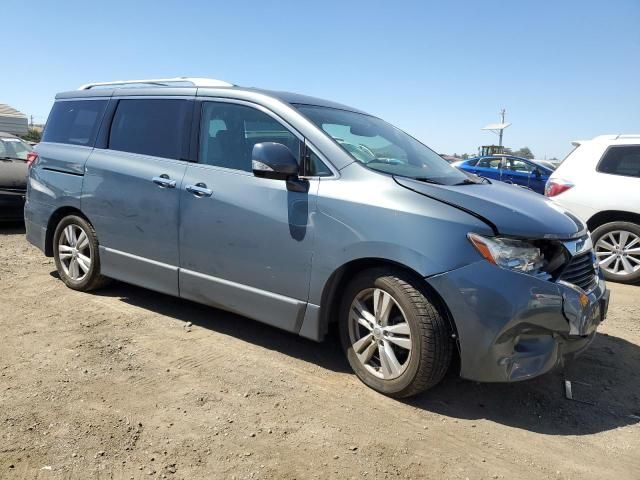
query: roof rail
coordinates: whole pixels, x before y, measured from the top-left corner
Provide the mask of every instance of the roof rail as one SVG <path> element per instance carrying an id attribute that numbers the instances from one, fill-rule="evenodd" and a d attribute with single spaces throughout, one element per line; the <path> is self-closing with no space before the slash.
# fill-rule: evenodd
<path id="1" fill-rule="evenodd" d="M 617 136 L 616 139 L 633 139 L 640 138 L 640 134 L 621 134 Z"/>
<path id="2" fill-rule="evenodd" d="M 98 82 L 90 83 L 80 86 L 77 90 L 87 90 L 98 87 L 114 87 L 132 85 L 172 86 L 172 84 L 188 84 L 195 87 L 233 87 L 233 84 L 223 81 L 209 78 L 191 77 L 177 77 L 173 78 L 146 79 L 138 80 L 131 80 L 104 82 Z"/>

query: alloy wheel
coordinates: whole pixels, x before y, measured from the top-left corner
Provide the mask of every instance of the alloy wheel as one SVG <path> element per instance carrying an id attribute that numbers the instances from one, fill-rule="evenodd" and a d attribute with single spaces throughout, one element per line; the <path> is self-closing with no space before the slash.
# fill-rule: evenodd
<path id="1" fill-rule="evenodd" d="M 90 270 L 92 261 L 89 240 L 86 232 L 78 225 L 74 224 L 70 224 L 65 227 L 60 236 L 58 244 L 58 254 L 61 266 L 65 274 L 72 280 L 77 282 L 82 280 L 86 277 Z"/>
<path id="2" fill-rule="evenodd" d="M 350 307 L 348 323 L 350 340 L 355 354 L 364 367 L 371 373 L 377 377 L 386 380 L 398 378 L 406 369 L 409 364 L 412 348 L 411 331 L 406 316 L 397 302 L 388 292 L 378 288 L 365 289 L 357 294 Z"/>
<path id="3" fill-rule="evenodd" d="M 596 254 L 600 268 L 614 275 L 630 275 L 640 270 L 640 237 L 632 232 L 621 230 L 616 230 L 603 235 L 596 243 Z"/>

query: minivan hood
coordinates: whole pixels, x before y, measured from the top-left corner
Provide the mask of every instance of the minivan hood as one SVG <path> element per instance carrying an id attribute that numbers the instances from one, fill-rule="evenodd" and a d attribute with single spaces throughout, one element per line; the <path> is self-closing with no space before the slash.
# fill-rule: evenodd
<path id="1" fill-rule="evenodd" d="M 481 219 L 494 229 L 495 234 L 534 239 L 541 238 L 549 238 L 568 239 L 583 235 L 586 231 L 585 225 L 576 217 L 545 197 L 521 187 L 500 182 L 449 186 L 430 184 L 409 178 L 394 176 L 395 180 L 399 185 L 431 198 L 463 210 Z"/>

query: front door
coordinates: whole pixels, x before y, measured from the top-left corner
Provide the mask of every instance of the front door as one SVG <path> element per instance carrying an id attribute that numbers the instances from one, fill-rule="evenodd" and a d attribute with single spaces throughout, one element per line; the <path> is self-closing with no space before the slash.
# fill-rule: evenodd
<path id="1" fill-rule="evenodd" d="M 530 188 L 530 180 L 534 169 L 534 165 L 521 159 L 513 158 L 506 158 L 503 164 L 502 181 Z"/>
<path id="2" fill-rule="evenodd" d="M 311 219 L 316 206 L 317 180 L 310 180 L 308 192 L 288 191 L 285 181 L 254 177 L 251 168 L 252 146 L 260 142 L 275 142 L 285 144 L 299 160 L 301 140 L 267 112 L 244 104 L 225 102 L 202 102 L 201 107 L 199 162 L 188 166 L 181 191 L 180 256 L 180 293 L 182 297 L 226 309 L 290 331 L 297 331 L 301 324 L 307 303 L 314 232 Z"/>
<path id="3" fill-rule="evenodd" d="M 544 194 L 545 185 L 551 174 L 550 171 L 540 166 L 535 165 L 530 175 L 529 186 L 532 190 L 540 194 Z"/>
<path id="4" fill-rule="evenodd" d="M 107 148 L 94 150 L 87 161 L 83 189 L 82 208 L 94 226 L 100 243 L 101 270 L 105 275 L 168 294 L 178 295 L 178 235 L 179 193 L 187 162 L 182 159 L 188 144 L 188 132 L 193 101 L 184 99 L 124 99 L 118 101 L 110 128 Z"/>
<path id="5" fill-rule="evenodd" d="M 501 159 L 493 157 L 487 157 L 481 159 L 476 163 L 476 167 L 474 173 L 480 176 L 487 178 L 496 180 L 500 180 L 501 176 Z"/>

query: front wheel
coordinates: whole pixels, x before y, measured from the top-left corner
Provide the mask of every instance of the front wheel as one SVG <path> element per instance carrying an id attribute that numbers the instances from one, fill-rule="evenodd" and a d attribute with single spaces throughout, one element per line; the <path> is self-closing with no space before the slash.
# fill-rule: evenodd
<path id="1" fill-rule="evenodd" d="M 400 398 L 417 394 L 439 383 L 446 373 L 451 361 L 453 349 L 452 333 L 448 321 L 431 300 L 425 288 L 419 284 L 420 280 L 402 271 L 391 269 L 371 269 L 363 272 L 353 279 L 344 293 L 340 311 L 340 331 L 342 344 L 352 369 L 365 384 L 377 391 L 389 396 Z"/>
<path id="2" fill-rule="evenodd" d="M 53 239 L 54 260 L 60 279 L 70 288 L 81 291 L 91 291 L 104 285 L 109 281 L 100 274 L 100 263 L 97 238 L 93 226 L 81 216 L 71 215 L 62 219 L 56 228 Z"/>
<path id="3" fill-rule="evenodd" d="M 607 280 L 624 283 L 634 283 L 640 281 L 640 225 L 629 222 L 610 222 L 595 229 L 592 234 L 594 246 L 599 265 Z"/>

